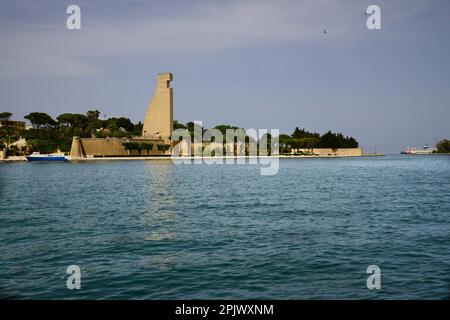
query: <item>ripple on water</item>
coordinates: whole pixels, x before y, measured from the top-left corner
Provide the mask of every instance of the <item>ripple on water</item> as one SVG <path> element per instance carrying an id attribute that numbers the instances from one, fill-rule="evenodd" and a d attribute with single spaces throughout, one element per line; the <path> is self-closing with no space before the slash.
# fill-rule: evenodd
<path id="1" fill-rule="evenodd" d="M 115 162 L 48 164 L 13 163 L 0 165 L 0 253 L 0 299 L 52 298 L 75 299 L 83 298 L 102 299 L 130 298 L 135 299 L 262 299 L 339 298 L 362 299 L 449 299 L 450 241 L 450 157 L 416 157 L 388 156 L 373 158 L 331 159 L 281 159 L 279 174 L 271 177 L 260 176 L 257 166 L 179 166 L 166 162 Z M 65 286 L 65 268 L 72 264 L 80 265 L 82 272 L 82 291 L 68 291 Z M 382 271 L 382 291 L 373 292 L 366 289 L 367 265 L 378 264 Z"/>

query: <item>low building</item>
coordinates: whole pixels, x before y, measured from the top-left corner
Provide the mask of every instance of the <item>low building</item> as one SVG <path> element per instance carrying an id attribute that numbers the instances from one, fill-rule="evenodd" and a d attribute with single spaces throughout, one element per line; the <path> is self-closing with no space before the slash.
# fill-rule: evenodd
<path id="1" fill-rule="evenodd" d="M 291 154 L 294 155 L 306 155 L 329 156 L 338 156 L 342 157 L 346 156 L 353 157 L 359 156 L 363 156 L 363 149 L 361 148 L 340 148 L 336 149 L 326 148 L 301 148 L 299 149 L 291 149 Z"/>
<path id="2" fill-rule="evenodd" d="M 26 126 L 26 123 L 23 121 L 2 120 L 0 120 L 0 121 L 0 127 L 8 127 L 15 128 L 17 131 L 24 130 Z"/>

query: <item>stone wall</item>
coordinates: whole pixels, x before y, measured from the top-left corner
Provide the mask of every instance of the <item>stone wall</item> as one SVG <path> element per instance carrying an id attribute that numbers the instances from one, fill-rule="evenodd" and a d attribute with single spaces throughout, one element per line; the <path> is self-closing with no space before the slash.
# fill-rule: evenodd
<path id="1" fill-rule="evenodd" d="M 131 150 L 131 153 L 122 145 L 127 142 L 146 143 L 153 144 L 153 148 L 148 154 L 146 150 L 141 150 L 141 156 L 151 155 L 152 156 L 163 155 L 163 152 L 158 150 L 157 145 L 161 145 L 165 144 L 163 140 L 151 139 L 143 139 L 113 138 L 84 138 L 74 137 L 73 140 L 70 154 L 71 158 L 81 158 L 104 157 L 117 157 L 138 156 L 139 154 L 137 150 Z"/>
<path id="2" fill-rule="evenodd" d="M 6 151 L 6 149 L 2 149 L 4 150 L 0 150 L 0 160 L 3 160 L 7 158 Z"/>

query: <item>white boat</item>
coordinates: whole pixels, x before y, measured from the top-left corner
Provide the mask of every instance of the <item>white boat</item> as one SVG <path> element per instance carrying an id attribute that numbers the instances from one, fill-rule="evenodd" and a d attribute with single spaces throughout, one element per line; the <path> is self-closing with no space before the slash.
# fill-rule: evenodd
<path id="1" fill-rule="evenodd" d="M 34 152 L 30 155 L 25 158 L 29 161 L 66 161 L 67 159 L 67 157 L 63 154 L 41 154 L 38 152 Z"/>
<path id="2" fill-rule="evenodd" d="M 412 155 L 419 154 L 417 155 L 424 154 L 431 154 L 437 150 L 438 149 L 433 148 L 429 148 L 428 145 L 424 145 L 422 149 L 418 149 L 414 147 L 409 147 L 405 150 L 400 153 L 404 154 L 408 154 Z"/>

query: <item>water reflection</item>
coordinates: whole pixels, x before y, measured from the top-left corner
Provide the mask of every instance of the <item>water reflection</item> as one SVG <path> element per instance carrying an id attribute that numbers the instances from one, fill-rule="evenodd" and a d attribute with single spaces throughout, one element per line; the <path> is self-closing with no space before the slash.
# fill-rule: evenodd
<path id="1" fill-rule="evenodd" d="M 147 241 L 157 241 L 170 240 L 176 238 L 176 234 L 178 217 L 174 210 L 175 203 L 173 197 L 176 187 L 175 167 L 170 160 L 159 162 L 148 162 L 144 163 L 144 185 L 146 201 L 144 202 L 146 205 L 141 216 L 141 222 L 148 231 L 144 239 Z"/>
<path id="2" fill-rule="evenodd" d="M 144 240 L 149 241 L 157 241 L 170 240 L 175 238 L 175 234 L 170 232 L 162 231 L 160 232 L 154 232 L 145 237 Z"/>

